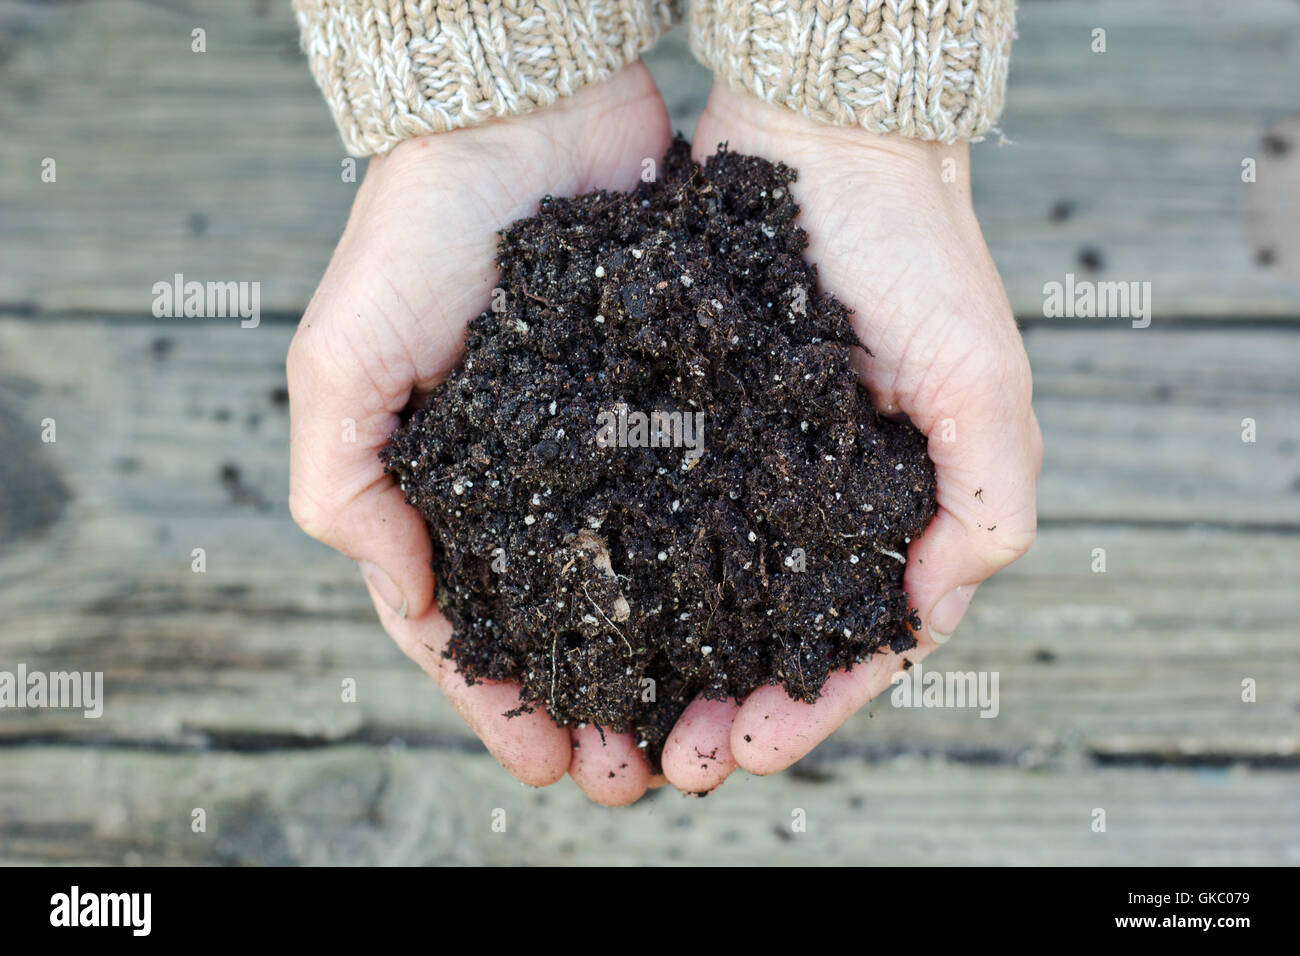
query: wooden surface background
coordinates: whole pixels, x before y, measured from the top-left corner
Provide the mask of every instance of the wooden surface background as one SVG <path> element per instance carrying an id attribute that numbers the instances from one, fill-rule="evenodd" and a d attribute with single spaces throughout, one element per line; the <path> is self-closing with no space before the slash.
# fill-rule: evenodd
<path id="1" fill-rule="evenodd" d="M 593 809 L 569 781 L 539 792 L 514 784 L 380 630 L 352 564 L 298 533 L 288 517 L 284 350 L 343 223 L 355 186 L 340 181 L 341 147 L 301 56 L 287 3 L 102 2 L 74 5 L 0 1 L 0 669 L 103 670 L 108 701 L 98 721 L 60 710 L 0 711 L 0 862 L 375 863 L 1300 863 L 1300 231 L 1300 5 L 1286 0 L 1025 1 L 1002 134 L 975 148 L 975 193 L 981 220 L 1026 334 L 1047 448 L 1039 541 L 1029 556 L 983 588 L 956 640 L 927 663 L 939 669 L 999 671 L 1002 713 L 987 721 L 972 710 L 902 710 L 877 700 L 790 773 L 764 780 L 739 774 L 703 802 L 660 790 L 627 810 Z M 1119 320 L 1043 320 L 1042 285 L 1065 277 L 1151 281 L 1157 318 L 1146 330 Z M 150 317 L 153 283 L 172 275 L 261 281 L 263 324 Z M 679 125 L 689 133 L 708 86 L 677 33 L 649 58 Z M 193 28 L 207 30 L 207 54 L 189 51 Z M 341 702 L 342 679 L 357 680 L 358 702 Z M 57 443 L 39 440 L 44 418 L 57 420 Z M 190 572 L 195 547 L 206 549 L 207 574 Z M 40 182 L 45 157 L 57 160 L 57 183 Z M 1091 52 L 1093 28 L 1106 29 L 1107 53 Z M 1092 832 L 1093 808 L 1107 810 L 1107 832 Z M 1241 441 L 1242 419 L 1255 419 L 1258 441 Z M 1106 549 L 1107 572 L 1092 572 L 1093 548 Z M 1244 678 L 1257 681 L 1257 701 L 1242 702 Z M 1245 158 L 1256 160 L 1257 182 L 1242 183 Z M 194 809 L 206 811 L 206 832 L 191 830 Z M 797 809 L 807 813 L 807 832 L 791 832 Z"/>

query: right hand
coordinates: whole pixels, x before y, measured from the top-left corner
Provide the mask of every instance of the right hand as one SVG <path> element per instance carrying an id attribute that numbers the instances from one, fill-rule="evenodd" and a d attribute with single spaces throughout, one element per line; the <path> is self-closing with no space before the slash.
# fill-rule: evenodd
<path id="1" fill-rule="evenodd" d="M 290 511 L 302 530 L 358 562 L 383 625 L 400 647 L 430 675 L 498 761 L 521 782 L 544 787 L 570 772 L 589 797 L 604 804 L 623 804 L 637 799 L 651 782 L 646 764 L 630 735 L 560 728 L 541 709 L 512 719 L 503 716 L 520 702 L 518 685 L 490 683 L 468 686 L 443 654 L 452 628 L 434 605 L 430 538 L 423 522 L 377 457 L 410 400 L 440 382 L 460 361 L 465 323 L 489 307 L 497 276 L 493 265 L 497 231 L 534 211 L 542 195 L 572 196 L 597 189 L 629 190 L 637 183 L 644 158 L 661 159 L 671 142 L 668 116 L 647 69 L 638 61 L 608 80 L 532 113 L 402 142 L 386 156 L 372 158 L 340 241 L 291 343 L 287 361 L 291 424 Z M 344 438 L 348 421 L 354 422 L 355 440 Z"/>

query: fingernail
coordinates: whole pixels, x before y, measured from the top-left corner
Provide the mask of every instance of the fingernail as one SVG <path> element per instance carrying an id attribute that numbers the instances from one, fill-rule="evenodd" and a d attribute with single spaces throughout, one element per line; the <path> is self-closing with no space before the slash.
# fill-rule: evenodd
<path id="1" fill-rule="evenodd" d="M 929 631 L 932 638 L 938 644 L 947 643 L 966 611 L 978 585 L 968 585 L 955 588 L 936 603 L 929 616 Z"/>
<path id="2" fill-rule="evenodd" d="M 367 561 L 360 561 L 358 565 L 364 579 L 399 618 L 406 618 L 408 605 L 405 597 L 389 575 L 376 565 Z"/>

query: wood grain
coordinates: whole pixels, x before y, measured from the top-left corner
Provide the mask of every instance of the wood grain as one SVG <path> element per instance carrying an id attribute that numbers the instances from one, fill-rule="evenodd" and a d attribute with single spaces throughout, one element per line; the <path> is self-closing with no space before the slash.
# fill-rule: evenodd
<path id="1" fill-rule="evenodd" d="M 97 722 L 57 710 L 22 712 L 0 721 L 0 741 L 35 738 L 142 745 L 258 746 L 389 739 L 462 746 L 472 742 L 453 712 L 379 630 L 352 564 L 303 536 L 287 517 L 286 415 L 281 362 L 291 330 L 182 320 L 33 322 L 0 319 L 0 406 L 18 429 L 4 438 L 16 474 L 43 469 L 67 496 L 49 525 L 14 540 L 0 559 L 0 658 L 51 669 L 105 670 L 110 711 Z M 1038 330 L 1028 334 L 1049 456 L 1041 497 L 1043 529 L 1032 555 L 984 587 L 960 636 L 937 660 L 945 670 L 998 670 L 1003 707 L 996 721 L 967 711 L 903 710 L 881 703 L 860 715 L 825 748 L 825 758 L 909 750 L 1014 761 L 1058 754 L 1292 761 L 1297 756 L 1300 654 L 1293 639 L 1300 582 L 1300 512 L 1297 508 L 1294 332 L 1287 330 Z M 1258 417 L 1260 441 L 1243 444 L 1238 420 L 1248 412 Z M 342 679 L 358 680 L 361 701 L 342 703 Z M 1259 681 L 1259 701 L 1242 704 L 1241 681 Z M 57 442 L 40 443 L 40 422 L 57 421 Z M 205 549 L 207 573 L 191 572 L 192 549 Z M 1106 573 L 1092 571 L 1095 548 L 1106 549 Z"/>
<path id="2" fill-rule="evenodd" d="M 1300 760 L 1300 378 L 1300 289 L 1288 283 L 1294 223 L 1271 197 L 1300 194 L 1270 135 L 1293 131 L 1300 8 L 1292 2 L 1026 0 L 1022 5 L 1003 133 L 973 150 L 975 202 L 1031 354 L 1047 454 L 1040 490 L 1041 536 L 1031 555 L 983 587 L 956 639 L 926 663 L 944 671 L 997 671 L 1001 693 L 996 720 L 969 709 L 905 709 L 879 698 L 790 773 L 764 780 L 739 775 L 703 802 L 663 792 L 624 812 L 593 809 L 568 781 L 545 791 L 522 790 L 489 757 L 423 675 L 381 633 L 352 563 L 304 537 L 287 516 L 287 410 L 282 363 L 292 327 L 326 264 L 356 187 L 340 178 L 342 150 L 301 56 L 287 3 L 111 0 L 75 5 L 0 3 L 0 668 L 103 670 L 108 701 L 98 721 L 60 710 L 0 711 L 0 863 L 536 863 L 713 862 L 1298 864 L 1300 809 L 1293 797 Z M 1043 283 L 1078 278 L 1152 282 L 1156 324 L 1135 330 L 1123 320 L 1042 320 Z M 148 319 L 152 285 L 179 272 L 192 279 L 260 281 L 264 322 Z M 678 127 L 690 132 L 708 89 L 678 30 L 648 57 Z M 1241 160 L 1259 154 L 1264 184 L 1242 183 Z M 208 53 L 190 52 L 193 28 L 206 29 Z M 207 832 L 191 832 L 193 808 L 207 809 Z M 44 158 L 57 160 L 57 182 L 40 182 Z M 1091 52 L 1093 29 L 1106 29 L 1107 53 Z M 1107 809 L 1107 833 L 1089 828 L 1096 807 Z M 193 548 L 206 550 L 207 573 L 191 571 Z M 807 811 L 807 833 L 790 831 L 794 809 Z M 493 809 L 506 810 L 507 833 L 491 831 Z M 357 681 L 357 702 L 341 700 L 345 678 Z"/>
<path id="3" fill-rule="evenodd" d="M 1066 773 L 963 765 L 913 758 L 843 762 L 829 776 L 756 778 L 740 774 L 703 801 L 662 790 L 629 809 L 607 810 L 590 805 L 569 780 L 541 792 L 511 782 L 487 756 L 428 749 L 339 747 L 313 752 L 193 755 L 39 748 L 0 754 L 0 863 L 361 865 L 376 864 L 774 864 L 807 863 L 872 865 L 1003 864 L 1157 865 L 1294 864 L 1300 861 L 1300 815 L 1291 774 L 1249 770 L 1148 772 L 1128 769 L 1088 769 Z M 1105 810 L 1106 832 L 1092 832 L 1096 809 Z M 192 830 L 195 808 L 205 811 L 205 833 Z M 494 815 L 505 822 L 504 833 L 492 830 Z M 800 810 L 806 829 L 792 830 Z"/>
<path id="4" fill-rule="evenodd" d="M 152 284 L 179 272 L 194 280 L 260 281 L 265 312 L 297 315 L 323 270 L 357 187 L 341 180 L 342 148 L 300 54 L 288 3 L 247 2 L 224 4 L 107 0 L 75 7 L 0 1 L 0 262 L 0 306 L 19 315 L 68 310 L 137 313 L 148 308 Z M 973 150 L 976 208 L 1018 316 L 1042 317 L 1044 284 L 1074 272 L 1081 278 L 1151 282 L 1156 316 L 1289 317 L 1300 314 L 1300 288 L 1283 278 L 1295 264 L 1261 263 L 1244 226 L 1249 189 L 1240 176 L 1242 159 L 1260 155 L 1265 134 L 1280 114 L 1298 110 L 1293 64 L 1300 55 L 1300 7 L 1285 0 L 1226 5 L 1216 0 L 1065 0 L 1022 3 L 1003 130 L 1014 145 L 999 145 L 996 136 Z M 707 92 L 709 75 L 691 60 L 680 29 L 647 56 L 673 110 L 674 125 L 690 133 Z M 207 53 L 191 53 L 191 30 L 207 30 Z M 1107 53 L 1090 52 L 1095 28 L 1107 30 Z M 57 182 L 40 181 L 45 157 L 57 161 Z"/>

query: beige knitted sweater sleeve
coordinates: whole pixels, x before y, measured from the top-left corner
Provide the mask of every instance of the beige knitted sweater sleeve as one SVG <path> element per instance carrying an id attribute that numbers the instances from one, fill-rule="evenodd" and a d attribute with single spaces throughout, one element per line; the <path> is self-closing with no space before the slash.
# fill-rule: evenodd
<path id="1" fill-rule="evenodd" d="M 311 69 L 330 106 L 348 151 L 358 156 L 385 152 L 404 139 L 474 124 L 490 118 L 527 112 L 607 78 L 638 57 L 679 19 L 679 0 L 292 0 Z M 692 0 L 691 45 L 697 57 L 733 87 L 822 121 L 944 142 L 978 138 L 992 127 L 1001 109 L 1015 16 L 1015 0 Z"/>
<path id="2" fill-rule="evenodd" d="M 493 117 L 526 113 L 609 77 L 649 48 L 679 18 L 677 0 L 293 0 L 304 50 L 350 153 L 358 156 L 386 152 L 404 139 L 479 123 Z"/>
<path id="3" fill-rule="evenodd" d="M 979 138 L 994 125 L 1002 107 L 1015 18 L 1015 0 L 692 0 L 691 45 L 697 57 L 734 88 L 834 125 L 859 125 L 876 133 L 898 132 L 908 137 L 945 142 Z"/>

